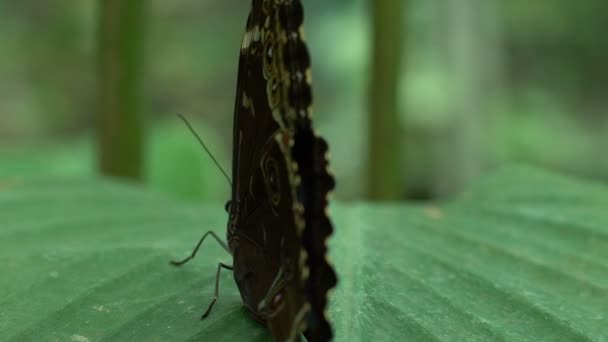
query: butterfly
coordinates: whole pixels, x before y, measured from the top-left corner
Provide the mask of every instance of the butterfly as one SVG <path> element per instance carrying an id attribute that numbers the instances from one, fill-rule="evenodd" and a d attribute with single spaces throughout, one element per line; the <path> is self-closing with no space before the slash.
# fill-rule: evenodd
<path id="1" fill-rule="evenodd" d="M 207 316 L 218 298 L 219 275 L 223 269 L 232 271 L 244 304 L 253 318 L 266 325 L 274 339 L 280 341 L 296 340 L 302 332 L 311 341 L 324 341 L 332 339 L 332 329 L 325 315 L 328 291 L 337 284 L 336 273 L 326 259 L 326 241 L 334 229 L 327 214 L 328 196 L 336 184 L 328 168 L 328 146 L 325 140 L 317 135 L 312 127 L 310 56 L 302 35 L 303 7 L 299 0 L 253 0 L 240 50 L 233 133 L 232 195 L 225 208 L 229 216 L 226 235 L 227 243 L 211 231 L 204 234 L 188 259 L 171 263 L 178 266 L 192 259 L 207 236 L 215 238 L 233 258 L 233 265 L 220 263 L 217 268 L 215 296 L 202 318 Z"/>

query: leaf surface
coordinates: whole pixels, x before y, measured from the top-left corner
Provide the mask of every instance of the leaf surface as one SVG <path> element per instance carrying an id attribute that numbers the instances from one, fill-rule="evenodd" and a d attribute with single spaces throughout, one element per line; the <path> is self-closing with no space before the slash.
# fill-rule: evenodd
<path id="1" fill-rule="evenodd" d="M 331 257 L 341 280 L 331 297 L 330 314 L 338 341 L 380 341 L 384 340 L 443 341 L 463 340 L 478 341 L 562 341 L 608 341 L 608 187 L 524 167 L 510 167 L 480 181 L 453 201 L 434 205 L 388 204 L 333 204 L 331 210 L 336 232 L 330 241 Z M 206 321 L 197 319 L 212 297 L 217 262 L 232 260 L 210 239 L 193 262 L 179 269 L 168 266 L 168 259 L 186 256 L 202 234 L 211 228 L 223 235 L 227 218 L 222 206 L 194 206 L 127 184 L 97 179 L 4 179 L 0 182 L 0 340 L 119 341 L 147 340 L 154 341 L 268 341 L 268 333 L 244 311 L 232 274 L 222 274 L 219 303 Z"/>

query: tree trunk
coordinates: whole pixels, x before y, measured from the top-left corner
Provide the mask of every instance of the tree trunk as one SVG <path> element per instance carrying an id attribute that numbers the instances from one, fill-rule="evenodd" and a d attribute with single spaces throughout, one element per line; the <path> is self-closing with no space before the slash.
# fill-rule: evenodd
<path id="1" fill-rule="evenodd" d="M 370 94 L 370 143 L 368 161 L 368 197 L 373 200 L 394 200 L 399 198 L 402 193 L 403 184 L 400 183 L 399 160 L 401 151 L 399 135 L 398 94 L 398 87 L 401 76 L 400 68 L 402 60 L 405 0 L 372 0 L 373 15 L 372 74 Z"/>
<path id="2" fill-rule="evenodd" d="M 100 0 L 99 43 L 99 108 L 97 120 L 98 146 L 98 162 L 100 170 L 103 174 L 139 180 L 142 178 L 143 168 L 144 120 L 142 116 L 142 75 L 144 24 L 144 0 Z"/>

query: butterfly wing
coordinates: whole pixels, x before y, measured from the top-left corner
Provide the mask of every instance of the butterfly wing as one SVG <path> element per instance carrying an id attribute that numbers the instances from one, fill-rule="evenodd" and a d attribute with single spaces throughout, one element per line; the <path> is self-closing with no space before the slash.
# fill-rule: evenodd
<path id="1" fill-rule="evenodd" d="M 298 166 L 300 182 L 298 186 L 298 201 L 305 208 L 303 216 L 305 225 L 301 238 L 302 247 L 306 254 L 306 267 L 308 274 L 305 280 L 305 293 L 307 302 L 310 306 L 310 312 L 307 318 L 306 336 L 312 341 L 324 341 L 332 338 L 332 329 L 325 315 L 327 300 L 327 292 L 337 284 L 336 274 L 326 258 L 327 249 L 326 241 L 334 229 L 327 214 L 328 195 L 335 185 L 334 179 L 329 170 L 328 159 L 328 147 L 326 142 L 314 132 L 312 121 L 312 94 L 310 81 L 310 57 L 302 35 L 304 13 L 302 5 L 299 0 L 279 1 L 277 12 L 282 48 L 280 58 L 284 84 L 284 97 L 287 101 L 285 118 L 287 125 L 294 133 L 294 144 L 291 155 Z"/>
<path id="2" fill-rule="evenodd" d="M 286 250 L 300 251 L 299 241 L 302 229 L 296 229 L 298 221 L 303 228 L 301 213 L 294 209 L 300 207 L 296 202 L 297 165 L 291 160 L 290 151 L 294 135 L 285 127 L 283 99 L 277 50 L 276 17 L 272 3 L 268 1 L 254 0 L 241 46 L 234 123 L 233 190 L 228 231 L 229 244 L 234 256 L 234 275 L 245 305 L 256 319 L 267 323 L 270 314 L 261 312 L 258 305 L 267 295 L 277 276 L 282 270 L 300 274 L 298 267 L 300 253 L 296 251 L 295 256 L 284 254 Z M 295 269 L 291 266 L 281 268 L 285 264 L 295 264 Z"/>
<path id="3" fill-rule="evenodd" d="M 327 195 L 334 185 L 333 179 L 327 170 L 327 144 L 313 132 L 311 117 L 310 59 L 301 35 L 303 12 L 299 0 L 254 0 L 241 47 L 234 127 L 233 201 L 228 231 L 228 238 L 234 257 L 234 273 L 243 301 L 255 318 L 266 323 L 276 340 L 290 340 L 302 331 L 312 340 L 327 340 L 331 338 L 331 328 L 325 316 L 326 292 L 336 284 L 335 273 L 325 258 L 326 250 L 325 241 L 333 229 L 326 213 Z"/>

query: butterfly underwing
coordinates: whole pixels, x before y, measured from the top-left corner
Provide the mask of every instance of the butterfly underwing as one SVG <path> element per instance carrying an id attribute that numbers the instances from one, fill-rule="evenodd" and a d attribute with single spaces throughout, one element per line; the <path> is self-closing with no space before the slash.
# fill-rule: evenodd
<path id="1" fill-rule="evenodd" d="M 233 266 L 219 264 L 218 271 L 223 267 L 232 270 L 244 304 L 254 318 L 267 326 L 276 341 L 294 341 L 303 332 L 309 341 L 326 341 L 332 339 L 332 329 L 325 315 L 328 291 L 337 284 L 336 274 L 326 259 L 326 240 L 332 232 L 332 225 L 326 212 L 329 192 L 334 188 L 334 180 L 328 169 L 328 147 L 326 142 L 316 134 L 312 126 L 310 57 L 303 39 L 303 9 L 299 0 L 253 0 L 240 50 L 233 134 L 232 196 L 228 204 L 227 249 L 233 256 Z M 217 298 L 217 288 L 216 295 L 205 316 Z"/>

